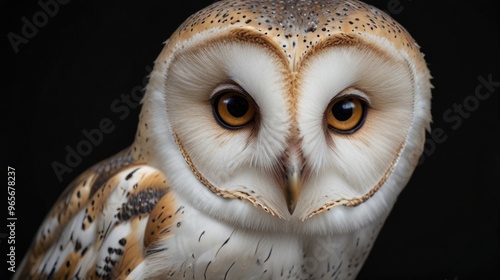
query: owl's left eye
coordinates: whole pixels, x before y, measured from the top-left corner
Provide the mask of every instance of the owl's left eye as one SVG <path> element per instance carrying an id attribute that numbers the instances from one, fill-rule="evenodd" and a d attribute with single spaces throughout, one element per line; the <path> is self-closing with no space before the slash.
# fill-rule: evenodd
<path id="1" fill-rule="evenodd" d="M 233 87 L 230 87 L 222 90 L 215 95 L 212 101 L 212 105 L 215 117 L 222 126 L 229 129 L 240 129 L 253 122 L 256 114 L 256 107 L 253 101 L 244 91 Z"/>
<path id="2" fill-rule="evenodd" d="M 337 132 L 344 134 L 349 134 L 354 132 L 359 129 L 362 125 L 365 119 L 366 113 L 366 105 L 365 101 L 360 98 L 351 96 L 347 96 L 331 102 L 326 112 L 326 121 L 329 128 Z"/>

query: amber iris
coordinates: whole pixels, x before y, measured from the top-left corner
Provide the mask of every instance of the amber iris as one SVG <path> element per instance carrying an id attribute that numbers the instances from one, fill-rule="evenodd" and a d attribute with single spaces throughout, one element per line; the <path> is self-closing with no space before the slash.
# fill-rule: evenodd
<path id="1" fill-rule="evenodd" d="M 213 102 L 214 113 L 220 124 L 229 129 L 236 129 L 241 128 L 251 123 L 255 119 L 256 109 L 252 100 L 244 94 L 236 91 L 230 91 L 226 92 L 223 92 L 216 96 L 215 100 Z"/>
<path id="2" fill-rule="evenodd" d="M 364 102 L 358 98 L 354 97 L 350 97 L 346 98 L 342 98 L 331 102 L 326 112 L 326 120 L 329 128 L 337 132 L 344 133 L 352 133 L 359 129 L 363 124 L 366 113 L 366 106 Z"/>

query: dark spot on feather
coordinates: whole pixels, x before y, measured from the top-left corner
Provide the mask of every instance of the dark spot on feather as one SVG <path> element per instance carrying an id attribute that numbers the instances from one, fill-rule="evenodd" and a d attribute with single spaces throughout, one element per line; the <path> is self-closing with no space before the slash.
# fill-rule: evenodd
<path id="1" fill-rule="evenodd" d="M 233 266 L 235 263 L 236 262 L 233 262 L 228 269 L 225 274 L 224 279 L 225 280 L 227 279 L 227 276 L 230 270 Z"/>
<path id="2" fill-rule="evenodd" d="M 84 256 L 88 249 L 88 247 L 86 247 L 82 250 L 81 255 L 82 256 Z"/>
<path id="3" fill-rule="evenodd" d="M 272 253 L 273 248 L 271 246 L 271 248 L 267 257 L 264 261 L 265 264 L 269 259 Z"/>
<path id="4" fill-rule="evenodd" d="M 128 174 L 126 175 L 125 180 L 129 180 L 133 175 L 134 173 L 140 169 L 141 168 L 137 168 L 135 169 Z"/>
<path id="5" fill-rule="evenodd" d="M 80 241 L 78 239 L 75 244 L 75 248 L 74 246 L 75 251 L 79 251 L 81 249 L 82 245 Z"/>
<path id="6" fill-rule="evenodd" d="M 206 275 L 209 265 L 210 267 L 211 261 L 209 261 L 205 269 L 204 274 L 204 279 L 206 280 L 207 279 L 207 275 Z"/>

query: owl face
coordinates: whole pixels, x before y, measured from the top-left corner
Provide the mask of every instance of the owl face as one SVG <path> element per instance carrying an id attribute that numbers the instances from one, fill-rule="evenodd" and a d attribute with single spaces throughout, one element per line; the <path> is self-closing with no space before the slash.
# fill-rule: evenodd
<path id="1" fill-rule="evenodd" d="M 417 46 L 402 27 L 373 7 L 357 2 L 324 1 L 319 3 L 311 1 L 260 2 L 256 3 L 221 1 L 196 14 L 185 22 L 167 43 L 155 66 L 145 98 L 142 123 L 140 129 L 152 131 L 148 139 L 141 138 L 145 150 L 140 153 L 170 176 L 172 186 L 186 202 L 215 219 L 251 229 L 310 233 L 345 232 L 359 228 L 387 213 L 412 173 L 422 149 L 425 131 L 430 121 L 429 108 L 430 88 L 429 75 Z"/>

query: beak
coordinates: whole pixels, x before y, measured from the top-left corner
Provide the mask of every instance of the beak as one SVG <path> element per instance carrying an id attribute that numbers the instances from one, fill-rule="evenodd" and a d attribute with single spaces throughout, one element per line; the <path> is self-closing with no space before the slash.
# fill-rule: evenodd
<path id="1" fill-rule="evenodd" d="M 286 165 L 285 176 L 284 189 L 283 189 L 288 209 L 290 214 L 293 214 L 302 188 L 303 180 L 303 166 L 302 161 L 296 157 L 291 159 L 289 163 Z"/>

